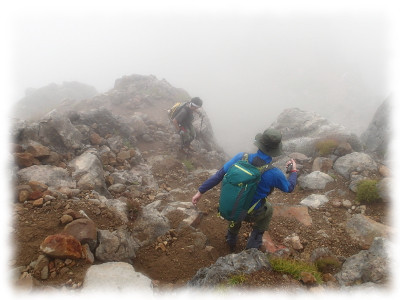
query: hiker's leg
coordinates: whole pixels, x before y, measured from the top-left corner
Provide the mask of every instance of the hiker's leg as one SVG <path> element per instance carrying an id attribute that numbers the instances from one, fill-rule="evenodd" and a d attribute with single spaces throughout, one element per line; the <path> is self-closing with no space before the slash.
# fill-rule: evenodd
<path id="1" fill-rule="evenodd" d="M 253 229 L 247 242 L 246 249 L 254 248 L 259 249 L 262 244 L 262 237 L 264 233 L 264 231 L 260 231 L 255 229 Z"/>
<path id="2" fill-rule="evenodd" d="M 196 137 L 196 132 L 194 127 L 191 123 L 188 129 L 190 137 L 189 145 Z"/>
<path id="3" fill-rule="evenodd" d="M 236 246 L 238 235 L 239 231 L 241 227 L 241 222 L 236 222 L 238 223 L 231 222 L 229 225 L 226 237 L 226 241 L 231 251 L 234 251 Z"/>
<path id="4" fill-rule="evenodd" d="M 263 207 L 258 210 L 261 210 L 257 212 L 254 217 L 254 223 L 252 232 L 248 240 L 246 247 L 246 249 L 253 248 L 255 248 L 259 249 L 262 244 L 262 237 L 264 233 L 264 231 L 267 231 L 269 227 L 269 224 L 271 220 L 273 211 L 272 205 L 267 201 L 266 201 Z"/>
<path id="5" fill-rule="evenodd" d="M 182 144 L 182 147 L 187 147 L 188 143 L 188 142 L 190 139 L 190 134 L 186 128 L 185 127 L 180 135 Z"/>

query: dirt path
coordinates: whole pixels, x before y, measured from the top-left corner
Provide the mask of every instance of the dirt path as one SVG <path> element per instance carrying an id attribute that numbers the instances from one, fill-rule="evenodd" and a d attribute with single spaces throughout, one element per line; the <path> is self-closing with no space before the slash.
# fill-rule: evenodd
<path id="1" fill-rule="evenodd" d="M 210 266 L 220 257 L 230 253 L 224 238 L 227 228 L 227 222 L 216 215 L 220 188 L 216 187 L 204 195 L 198 206 L 199 210 L 203 212 L 203 218 L 196 228 L 207 236 L 207 248 L 198 250 L 193 244 L 193 232 L 182 226 L 183 215 L 178 212 L 169 215 L 172 230 L 150 246 L 140 248 L 133 262 L 135 269 L 151 278 L 159 288 L 172 288 L 182 286 L 195 275 L 200 268 Z M 15 224 L 14 236 L 15 254 L 13 266 L 27 266 L 39 256 L 39 245 L 48 235 L 59 233 L 64 226 L 59 221 L 65 209 L 84 210 L 100 229 L 112 230 L 123 224 L 120 219 L 104 206 L 100 208 L 95 204 L 85 201 L 64 200 L 55 202 L 43 207 L 33 207 L 31 203 L 14 205 L 13 217 Z M 342 225 L 347 220 L 347 211 L 344 207 L 336 208 L 329 204 L 319 210 L 309 210 L 312 221 L 312 226 L 306 226 L 293 218 L 273 217 L 270 225 L 269 234 L 276 245 L 282 245 L 286 236 L 295 233 L 299 236 L 304 248 L 291 254 L 293 258 L 307 260 L 315 248 L 328 247 L 337 256 L 348 257 L 362 250 L 349 238 Z M 155 154 L 170 155 L 170 160 L 164 163 L 169 168 L 154 168 L 153 173 L 159 185 L 165 184 L 173 188 L 190 185 L 191 189 L 177 200 L 189 202 L 200 184 L 210 175 L 205 172 L 193 177 L 193 171 L 185 167 L 184 160 L 189 161 L 195 168 L 207 166 L 211 168 L 210 163 L 206 161 L 206 157 L 194 152 L 190 157 L 181 157 L 169 149 L 165 149 L 162 144 L 156 143 L 139 145 L 145 159 Z M 246 276 L 244 285 L 271 289 L 299 284 L 299 282 L 275 272 L 260 271 Z M 77 262 L 69 267 L 69 271 L 44 281 L 35 280 L 35 286 L 42 287 L 47 285 L 56 286 L 82 284 L 85 272 L 90 265 Z M 308 195 L 315 192 L 301 190 L 297 187 L 291 195 L 276 191 L 270 196 L 270 202 L 275 205 L 282 204 L 292 205 L 297 204 Z M 346 187 L 346 182 L 338 179 L 321 192 L 332 191 L 329 196 L 354 201 L 354 195 Z M 385 204 L 368 205 L 366 215 L 379 222 L 387 224 L 387 208 Z M 251 227 L 249 223 L 242 226 L 236 252 L 244 250 Z M 165 243 L 165 249 L 161 249 L 156 245 L 161 241 Z M 304 164 L 304 170 L 309 170 L 312 166 Z M 134 221 L 126 225 L 133 228 Z M 215 165 L 211 167 L 217 170 L 220 166 Z"/>

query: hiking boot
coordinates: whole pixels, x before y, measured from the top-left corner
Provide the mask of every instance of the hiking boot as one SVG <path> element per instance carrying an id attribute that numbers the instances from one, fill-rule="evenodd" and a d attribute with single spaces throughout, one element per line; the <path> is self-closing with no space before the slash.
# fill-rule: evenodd
<path id="1" fill-rule="evenodd" d="M 258 249 L 261 247 L 262 243 L 262 239 L 264 232 L 264 231 L 255 230 L 255 228 L 251 233 L 246 246 L 246 249 L 254 248 Z"/>
<path id="2" fill-rule="evenodd" d="M 231 252 L 234 252 L 236 248 L 237 238 L 238 237 L 237 234 L 234 234 L 229 231 L 228 231 L 225 237 L 226 239 L 226 241 L 229 247 Z"/>

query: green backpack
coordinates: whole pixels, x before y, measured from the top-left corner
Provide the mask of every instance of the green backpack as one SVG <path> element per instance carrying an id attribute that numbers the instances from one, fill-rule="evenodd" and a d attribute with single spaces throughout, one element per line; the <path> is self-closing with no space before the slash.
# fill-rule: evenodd
<path id="1" fill-rule="evenodd" d="M 273 168 L 273 166 L 266 165 L 259 167 L 254 166 L 248 162 L 248 155 L 246 152 L 242 159 L 230 167 L 223 179 L 222 182 L 219 204 L 219 214 L 225 219 L 229 221 L 238 222 L 243 221 L 247 214 L 251 212 L 261 199 L 255 203 L 251 208 L 250 205 L 252 201 L 262 174 L 269 169 Z"/>

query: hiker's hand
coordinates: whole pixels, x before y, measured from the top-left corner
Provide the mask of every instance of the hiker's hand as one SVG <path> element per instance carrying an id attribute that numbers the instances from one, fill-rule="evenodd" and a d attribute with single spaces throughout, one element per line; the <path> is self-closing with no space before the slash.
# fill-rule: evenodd
<path id="1" fill-rule="evenodd" d="M 192 204 L 195 206 L 196 206 L 202 195 L 199 191 L 193 196 L 192 200 Z"/>
<path id="2" fill-rule="evenodd" d="M 290 159 L 286 164 L 286 166 L 287 168 L 289 164 L 292 164 L 292 171 L 297 171 L 297 168 L 296 163 L 294 159 Z"/>

